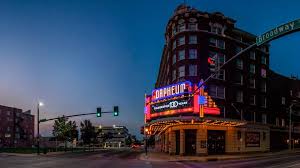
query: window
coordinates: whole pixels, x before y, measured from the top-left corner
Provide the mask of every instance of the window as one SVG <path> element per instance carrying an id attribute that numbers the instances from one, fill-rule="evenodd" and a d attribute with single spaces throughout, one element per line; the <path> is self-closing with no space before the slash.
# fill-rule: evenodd
<path id="1" fill-rule="evenodd" d="M 285 120 L 283 118 L 281 121 L 281 126 L 284 127 L 285 127 Z"/>
<path id="2" fill-rule="evenodd" d="M 185 75 L 185 66 L 180 66 L 179 69 L 179 78 L 182 77 L 186 76 Z"/>
<path id="3" fill-rule="evenodd" d="M 236 94 L 236 101 L 239 102 L 243 102 L 243 92 L 241 91 L 237 91 Z"/>
<path id="4" fill-rule="evenodd" d="M 179 39 L 178 45 L 181 46 L 179 45 L 184 45 L 185 43 L 185 37 L 183 36 L 179 38 Z"/>
<path id="5" fill-rule="evenodd" d="M 260 103 L 261 107 L 264 107 L 265 109 L 266 105 L 266 100 L 265 96 L 261 96 L 261 105 Z"/>
<path id="6" fill-rule="evenodd" d="M 236 67 L 241 70 L 243 69 L 243 60 L 241 59 L 237 59 L 236 62 Z"/>
<path id="7" fill-rule="evenodd" d="M 176 70 L 173 70 L 172 77 L 173 82 L 176 78 Z"/>
<path id="8" fill-rule="evenodd" d="M 238 46 L 235 48 L 235 52 L 236 54 L 242 51 L 243 50 L 242 47 Z"/>
<path id="9" fill-rule="evenodd" d="M 250 51 L 250 58 L 251 60 L 255 60 L 256 58 L 255 51 Z"/>
<path id="10" fill-rule="evenodd" d="M 223 49 L 225 49 L 225 42 L 223 40 L 212 38 L 210 38 L 209 41 L 209 45 Z"/>
<path id="11" fill-rule="evenodd" d="M 225 71 L 226 70 L 222 69 L 214 76 L 213 77 L 213 78 L 223 80 L 225 80 Z"/>
<path id="12" fill-rule="evenodd" d="M 266 69 L 262 68 L 261 71 L 261 76 L 264 78 L 266 78 Z"/>
<path id="13" fill-rule="evenodd" d="M 11 112 L 9 111 L 7 111 L 7 116 L 10 116 Z"/>
<path id="14" fill-rule="evenodd" d="M 262 122 L 263 124 L 267 124 L 267 115 L 266 114 L 262 114 Z"/>
<path id="15" fill-rule="evenodd" d="M 176 27 L 174 25 L 172 29 L 173 35 L 177 34 L 176 33 Z"/>
<path id="16" fill-rule="evenodd" d="M 209 53 L 209 57 L 213 59 L 214 60 L 216 60 L 216 65 L 219 66 L 223 65 L 225 63 L 226 59 L 224 54 L 211 51 Z"/>
<path id="17" fill-rule="evenodd" d="M 276 126 L 279 126 L 279 119 L 280 118 L 276 117 Z"/>
<path id="18" fill-rule="evenodd" d="M 218 59 L 218 64 L 219 66 L 224 64 L 225 62 L 225 55 L 221 53 L 218 53 L 218 57 L 217 61 Z"/>
<path id="19" fill-rule="evenodd" d="M 282 105 L 285 105 L 286 103 L 286 101 L 285 97 L 282 97 L 281 102 Z"/>
<path id="20" fill-rule="evenodd" d="M 174 54 L 172 59 L 172 63 L 175 64 L 176 62 L 176 54 Z"/>
<path id="21" fill-rule="evenodd" d="M 265 46 L 261 46 L 261 50 L 265 52 L 267 52 L 267 47 Z"/>
<path id="22" fill-rule="evenodd" d="M 7 130 L 7 132 L 10 132 L 10 127 L 8 125 Z"/>
<path id="23" fill-rule="evenodd" d="M 266 62 L 266 56 L 262 55 L 264 56 L 261 56 L 261 64 L 266 64 L 267 60 Z"/>
<path id="24" fill-rule="evenodd" d="M 184 60 L 185 58 L 185 50 L 180 50 L 178 54 L 179 56 L 178 60 L 179 58 L 179 62 L 180 60 Z"/>
<path id="25" fill-rule="evenodd" d="M 191 30 L 197 30 L 197 24 L 195 23 L 189 23 L 188 25 L 188 29 Z"/>
<path id="26" fill-rule="evenodd" d="M 197 49 L 189 49 L 189 59 L 197 59 Z"/>
<path id="27" fill-rule="evenodd" d="M 16 133 L 15 136 L 16 139 L 20 139 L 20 134 L 18 133 Z"/>
<path id="28" fill-rule="evenodd" d="M 189 65 L 189 76 L 197 76 L 197 65 Z"/>
<path id="29" fill-rule="evenodd" d="M 176 47 L 176 39 L 175 41 L 174 39 L 172 48 L 175 49 Z"/>
<path id="30" fill-rule="evenodd" d="M 256 96 L 254 95 L 250 95 L 250 105 L 255 105 L 256 103 Z"/>
<path id="31" fill-rule="evenodd" d="M 213 46 L 217 46 L 217 40 L 214 38 L 210 38 L 209 41 L 209 45 Z"/>
<path id="32" fill-rule="evenodd" d="M 178 32 L 186 31 L 185 30 L 185 24 L 179 24 L 178 27 Z"/>
<path id="33" fill-rule="evenodd" d="M 267 90 L 266 85 L 266 81 L 262 81 L 261 84 L 261 92 L 266 92 L 266 88 Z"/>
<path id="34" fill-rule="evenodd" d="M 211 26 L 211 32 L 214 33 L 218 34 L 222 34 L 222 25 L 218 24 L 215 24 Z"/>
<path id="35" fill-rule="evenodd" d="M 255 65 L 254 64 L 250 64 L 250 73 L 255 74 Z"/>
<path id="36" fill-rule="evenodd" d="M 197 36 L 196 35 L 193 35 L 189 36 L 189 44 L 197 44 Z"/>
<path id="37" fill-rule="evenodd" d="M 225 97 L 225 87 L 221 86 L 211 85 L 209 87 L 209 93 L 211 97 L 219 98 L 224 99 Z"/>
<path id="38" fill-rule="evenodd" d="M 250 78 L 249 81 L 249 87 L 251 88 L 255 88 L 256 87 L 255 84 L 255 79 L 254 78 Z"/>
<path id="39" fill-rule="evenodd" d="M 236 73 L 235 76 L 235 83 L 238 84 L 242 85 L 243 83 L 243 77 L 242 73 Z"/>

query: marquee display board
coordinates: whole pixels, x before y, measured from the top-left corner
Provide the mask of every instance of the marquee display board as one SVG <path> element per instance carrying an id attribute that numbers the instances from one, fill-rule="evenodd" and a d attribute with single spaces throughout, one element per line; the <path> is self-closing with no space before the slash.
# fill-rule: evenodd
<path id="1" fill-rule="evenodd" d="M 192 115 L 199 114 L 201 108 L 205 114 L 214 115 L 220 115 L 220 109 L 219 109 L 211 96 L 209 96 L 207 92 L 202 91 L 198 91 L 194 93 L 192 92 L 197 89 L 197 85 L 192 83 L 188 81 L 178 83 L 174 84 L 160 88 L 158 88 L 152 91 L 152 95 L 145 95 L 145 109 L 144 111 L 146 120 L 150 120 L 159 117 L 165 117 L 183 114 L 183 113 L 187 113 Z"/>

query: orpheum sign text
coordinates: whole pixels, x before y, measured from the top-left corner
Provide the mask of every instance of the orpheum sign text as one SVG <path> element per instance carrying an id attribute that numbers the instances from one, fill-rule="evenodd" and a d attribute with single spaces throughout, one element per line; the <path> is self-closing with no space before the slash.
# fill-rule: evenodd
<path id="1" fill-rule="evenodd" d="M 181 95 L 189 91 L 191 87 L 191 83 L 188 81 L 184 81 L 186 82 L 183 82 L 171 85 L 161 88 L 160 88 L 153 90 L 152 95 L 152 101 L 168 98 Z"/>

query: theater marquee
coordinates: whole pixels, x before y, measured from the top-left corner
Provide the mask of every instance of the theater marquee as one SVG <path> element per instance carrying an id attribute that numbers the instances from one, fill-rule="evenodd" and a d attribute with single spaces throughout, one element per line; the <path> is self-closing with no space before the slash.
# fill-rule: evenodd
<path id="1" fill-rule="evenodd" d="M 144 110 L 146 120 L 150 120 L 157 117 L 164 117 L 180 115 L 183 113 L 189 113 L 186 115 L 199 115 L 200 111 L 205 114 L 210 115 L 220 115 L 220 110 L 217 106 L 213 99 L 209 96 L 207 92 L 204 92 L 204 90 L 200 91 L 197 88 L 197 84 L 193 85 L 190 81 L 181 82 L 153 90 L 151 95 L 146 95 L 145 100 L 145 112 Z"/>

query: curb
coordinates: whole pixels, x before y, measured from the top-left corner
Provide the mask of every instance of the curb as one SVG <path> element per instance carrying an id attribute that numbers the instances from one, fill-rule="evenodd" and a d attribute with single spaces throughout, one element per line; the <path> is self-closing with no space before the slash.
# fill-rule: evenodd
<path id="1" fill-rule="evenodd" d="M 183 159 L 179 158 L 171 158 L 163 160 L 164 159 L 153 159 L 149 158 L 149 154 L 148 156 L 145 156 L 145 153 L 141 154 L 138 159 L 141 160 L 157 162 L 188 162 L 186 161 L 195 162 L 205 162 L 218 161 L 231 160 L 244 159 L 248 159 L 261 158 L 271 156 L 279 156 L 289 154 L 293 154 L 300 153 L 300 151 L 288 151 L 284 152 L 278 152 L 273 153 L 271 152 L 263 154 L 257 155 L 248 155 L 237 157 L 231 157 L 228 155 L 229 157 L 214 157 L 202 158 L 200 157 L 196 159 L 195 158 L 191 159 L 187 158 Z"/>

